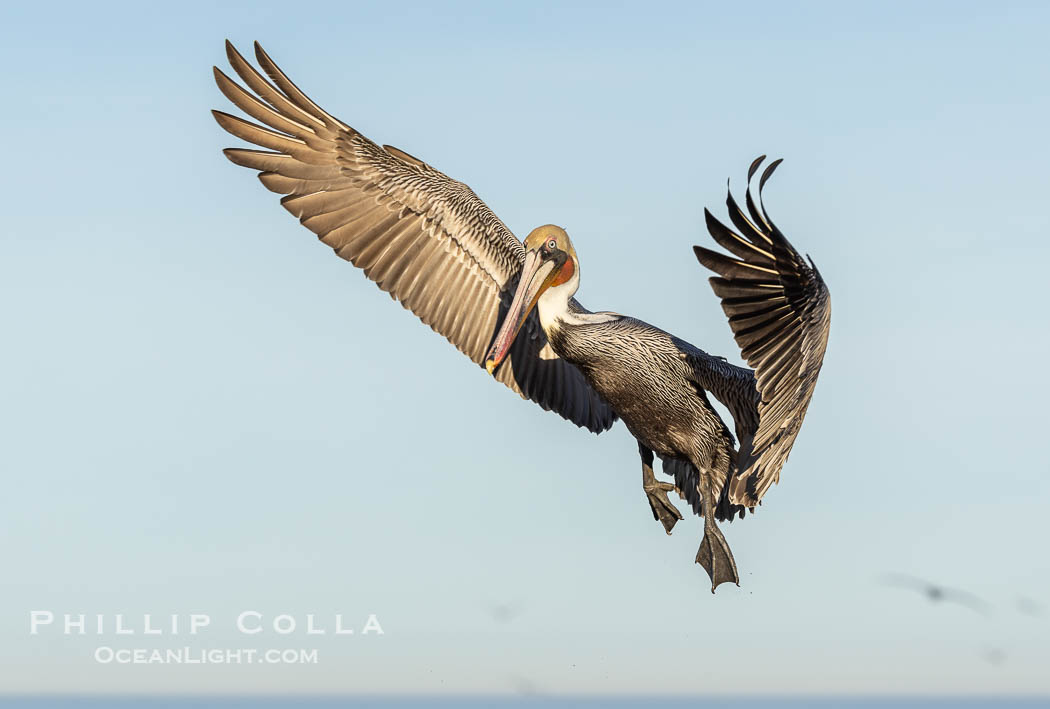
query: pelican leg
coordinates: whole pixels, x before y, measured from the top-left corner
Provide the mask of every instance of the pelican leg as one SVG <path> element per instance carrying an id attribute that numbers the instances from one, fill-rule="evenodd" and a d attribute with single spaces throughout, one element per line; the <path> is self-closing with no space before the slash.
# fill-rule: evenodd
<path id="1" fill-rule="evenodd" d="M 683 519 L 681 512 L 670 502 L 667 496 L 668 491 L 676 490 L 676 486 L 670 483 L 657 481 L 652 466 L 654 459 L 654 452 L 639 442 L 639 450 L 642 460 L 642 475 L 643 489 L 653 513 L 654 519 L 660 522 L 664 528 L 667 535 L 671 534 L 673 528 L 678 521 Z"/>
<path id="2" fill-rule="evenodd" d="M 712 581 L 711 590 L 713 594 L 718 585 L 725 582 L 733 582 L 739 586 L 739 578 L 734 558 L 725 538 L 715 521 L 715 504 L 713 488 L 708 474 L 700 470 L 698 490 L 701 494 L 704 518 L 704 534 L 695 561 L 703 566 Z"/>

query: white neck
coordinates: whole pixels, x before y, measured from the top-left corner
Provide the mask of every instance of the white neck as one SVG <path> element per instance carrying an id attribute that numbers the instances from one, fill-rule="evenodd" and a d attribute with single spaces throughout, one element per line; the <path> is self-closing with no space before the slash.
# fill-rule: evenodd
<path id="1" fill-rule="evenodd" d="M 624 317 L 618 314 L 610 312 L 590 313 L 576 313 L 571 311 L 569 307 L 569 301 L 575 294 L 579 285 L 579 268 L 577 267 L 571 279 L 564 284 L 547 289 L 540 297 L 537 303 L 537 308 L 541 325 L 548 337 L 563 324 L 574 325 L 592 324 L 612 321 Z"/>

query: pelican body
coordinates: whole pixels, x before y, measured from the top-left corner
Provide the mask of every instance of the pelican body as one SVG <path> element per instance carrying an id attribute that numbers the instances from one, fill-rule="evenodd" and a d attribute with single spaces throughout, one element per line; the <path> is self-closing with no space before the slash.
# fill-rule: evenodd
<path id="1" fill-rule="evenodd" d="M 761 173 L 756 203 L 750 186 L 765 157 L 751 163 L 744 213 L 729 193 L 727 204 L 734 231 L 705 211 L 708 231 L 733 257 L 698 246 L 693 250 L 700 263 L 718 274 L 710 280 L 749 368 L 735 366 L 645 322 L 613 312 L 590 312 L 575 299 L 581 274 L 578 257 L 566 230 L 554 225 L 540 226 L 521 243 L 470 189 L 398 148 L 377 145 L 309 100 L 256 43 L 256 57 L 268 80 L 227 43 L 229 61 L 248 89 L 214 69 L 221 92 L 259 124 L 217 111 L 214 117 L 227 132 L 267 149 L 226 149 L 233 163 L 255 169 L 266 188 L 284 195 L 280 203 L 326 243 L 502 383 L 524 397 L 597 434 L 609 429 L 619 417 L 637 441 L 642 464 L 643 489 L 653 514 L 668 535 L 683 516 L 667 497 L 675 490 L 704 521 L 704 533 L 696 558 L 710 576 L 712 593 L 722 582 L 740 582 L 735 560 L 716 522 L 752 511 L 778 477 L 803 421 L 823 359 L 830 325 L 830 297 L 812 260 L 807 264 L 768 217 L 762 204 L 762 189 L 780 162 L 775 160 Z M 734 418 L 735 437 L 710 403 L 709 393 L 725 405 Z M 655 480 L 654 455 L 675 483 Z"/>

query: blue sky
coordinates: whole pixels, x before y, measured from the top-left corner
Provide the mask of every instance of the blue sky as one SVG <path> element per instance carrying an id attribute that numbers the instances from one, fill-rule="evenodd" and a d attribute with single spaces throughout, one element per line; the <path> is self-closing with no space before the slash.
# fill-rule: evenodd
<path id="1" fill-rule="evenodd" d="M 0 304 L 6 344 L 0 354 L 5 493 L 1 496 L 0 691 L 512 692 L 523 685 L 565 693 L 1047 693 L 1047 618 L 1017 613 L 1019 595 L 1050 605 L 1045 437 L 1050 330 L 1044 305 L 1050 219 L 1047 211 L 1049 8 L 1043 3 L 754 3 L 524 4 L 322 2 L 167 6 L 27 4 L 0 9 L 0 58 L 7 65 Z M 568 228 L 582 263 L 581 303 L 641 317 L 710 351 L 738 359 L 726 322 L 689 247 L 705 241 L 703 206 L 722 215 L 726 177 L 741 185 L 749 160 L 763 152 L 786 160 L 767 189 L 766 206 L 786 234 L 819 264 L 833 295 L 832 339 L 816 396 L 784 476 L 755 517 L 727 526 L 743 582 L 712 597 L 694 555 L 702 527 L 693 517 L 666 538 L 643 499 L 635 444 L 622 425 L 596 438 L 508 393 L 295 223 L 250 173 L 227 162 L 219 150 L 233 144 L 207 112 L 228 106 L 210 78 L 227 36 L 247 52 L 255 38 L 319 104 L 377 141 L 396 145 L 470 185 L 519 236 L 549 221 Z M 385 636 L 321 641 L 317 667 L 113 667 L 90 660 L 98 639 L 27 635 L 28 611 L 212 614 L 217 625 L 249 607 L 269 614 L 379 616 Z M 909 572 L 978 593 L 996 607 L 989 619 L 877 583 L 885 572 Z M 220 626 L 207 639 L 220 647 L 287 640 L 243 638 Z M 520 610 L 508 623 L 494 620 L 489 608 L 506 602 Z"/>

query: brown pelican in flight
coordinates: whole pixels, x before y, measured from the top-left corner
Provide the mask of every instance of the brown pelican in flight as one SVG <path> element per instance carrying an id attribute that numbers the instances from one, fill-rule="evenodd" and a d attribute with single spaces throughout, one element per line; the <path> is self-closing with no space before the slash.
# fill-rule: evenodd
<path id="1" fill-rule="evenodd" d="M 222 93 L 255 122 L 217 111 L 213 115 L 226 131 L 263 149 L 228 148 L 224 154 L 234 163 L 257 171 L 265 188 L 282 195 L 281 204 L 337 253 L 507 387 L 577 425 L 600 434 L 620 417 L 639 444 L 647 502 L 668 533 L 682 516 L 666 496 L 673 489 L 704 519 L 704 534 L 696 559 L 711 577 L 712 590 L 725 581 L 740 583 L 735 562 L 717 522 L 754 508 L 778 477 L 801 425 L 821 366 L 829 332 L 829 292 L 812 261 L 807 264 L 765 214 L 760 192 L 780 161 L 772 162 L 760 175 L 757 204 L 749 187 L 764 158 L 754 161 L 749 171 L 745 214 L 730 194 L 727 203 L 735 232 L 706 212 L 707 226 L 714 240 L 736 257 L 694 246 L 698 260 L 718 275 L 710 279 L 750 369 L 735 366 L 651 325 L 614 312 L 590 312 L 574 298 L 581 281 L 580 261 L 565 229 L 551 225 L 538 227 L 520 242 L 471 189 L 396 147 L 376 144 L 314 103 L 279 69 L 257 43 L 254 51 L 265 78 L 227 42 L 227 56 L 243 87 L 215 67 L 215 78 Z M 731 411 L 740 448 L 708 399 L 711 394 Z M 655 454 L 675 483 L 657 482 L 652 469 Z"/>

